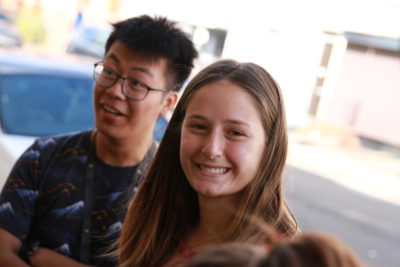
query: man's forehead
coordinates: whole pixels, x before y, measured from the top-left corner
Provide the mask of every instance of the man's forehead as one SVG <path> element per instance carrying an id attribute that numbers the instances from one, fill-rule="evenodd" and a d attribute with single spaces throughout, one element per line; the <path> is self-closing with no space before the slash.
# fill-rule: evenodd
<path id="1" fill-rule="evenodd" d="M 134 57 L 138 60 L 133 60 L 129 61 L 128 67 L 129 71 L 133 71 L 142 72 L 148 74 L 148 75 L 153 76 L 155 72 L 159 70 L 163 72 L 168 69 L 167 68 L 167 60 L 163 58 L 161 58 L 149 60 L 146 56 L 137 55 Z M 114 62 L 119 65 L 123 64 L 124 59 L 125 60 L 122 56 L 117 53 L 113 53 L 113 51 L 111 51 L 105 56 L 105 61 L 109 60 Z"/>

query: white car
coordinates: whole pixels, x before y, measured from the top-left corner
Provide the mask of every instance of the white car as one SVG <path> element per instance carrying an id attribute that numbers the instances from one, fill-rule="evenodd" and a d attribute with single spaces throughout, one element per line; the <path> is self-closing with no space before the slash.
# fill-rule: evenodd
<path id="1" fill-rule="evenodd" d="M 94 120 L 92 94 L 93 82 L 92 75 L 93 65 L 87 62 L 72 62 L 56 59 L 29 56 L 10 52 L 0 51 L 0 184 L 1 189 L 12 167 L 17 159 L 33 142 L 36 137 L 72 132 L 94 127 Z"/>

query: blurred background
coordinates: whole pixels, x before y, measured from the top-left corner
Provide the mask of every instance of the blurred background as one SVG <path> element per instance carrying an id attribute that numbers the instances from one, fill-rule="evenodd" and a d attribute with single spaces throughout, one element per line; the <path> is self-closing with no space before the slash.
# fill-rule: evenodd
<path id="1" fill-rule="evenodd" d="M 186 1 L 180 0 L 143 0 L 0 0 L 0 54 L 23 53 L 61 58 L 73 58 L 75 62 L 91 64 L 101 59 L 104 52 L 104 43 L 111 30 L 110 23 L 133 16 L 144 14 L 166 16 L 177 22 L 193 41 L 200 53 L 194 73 L 208 64 L 220 58 L 232 58 L 242 61 L 252 61 L 265 67 L 275 78 L 281 86 L 286 104 L 290 141 L 286 189 L 289 203 L 304 230 L 325 230 L 338 235 L 354 248 L 359 255 L 372 266 L 398 266 L 400 259 L 397 252 L 400 248 L 400 146 L 400 9 L 400 0 L 249 0 L 245 1 L 219 0 Z"/>
<path id="2" fill-rule="evenodd" d="M 297 1 L 290 0 L 274 1 L 215 1 L 205 0 L 197 3 L 178 0 L 163 1 L 151 0 L 146 1 L 118 0 L 0 0 L 1 23 L 0 46 L 56 54 L 72 53 L 101 58 L 104 51 L 104 43 L 111 29 L 109 23 L 140 14 L 165 15 L 182 24 L 182 28 L 190 35 L 201 53 L 198 65 L 199 69 L 221 57 L 255 62 L 265 67 L 279 82 L 285 94 L 289 127 L 297 128 L 316 121 L 331 124 L 351 130 L 358 136 L 387 145 L 400 146 L 400 125 L 397 119 L 400 109 L 398 102 L 400 98 L 399 58 L 400 50 L 400 0 L 320 1 L 315 0 Z"/>

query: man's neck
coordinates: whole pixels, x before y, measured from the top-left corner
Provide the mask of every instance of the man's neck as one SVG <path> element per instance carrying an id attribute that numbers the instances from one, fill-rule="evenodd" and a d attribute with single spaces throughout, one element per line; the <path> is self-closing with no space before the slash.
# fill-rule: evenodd
<path id="1" fill-rule="evenodd" d="M 98 132 L 95 140 L 96 144 L 96 155 L 104 162 L 110 165 L 114 166 L 123 167 L 136 165 L 142 161 L 146 155 L 152 143 L 152 136 L 145 138 L 113 139 Z"/>

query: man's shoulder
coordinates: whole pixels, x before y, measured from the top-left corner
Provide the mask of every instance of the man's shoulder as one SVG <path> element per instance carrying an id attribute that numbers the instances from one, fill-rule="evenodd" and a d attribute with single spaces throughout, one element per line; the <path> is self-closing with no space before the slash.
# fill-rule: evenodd
<path id="1" fill-rule="evenodd" d="M 44 137 L 39 137 L 41 138 L 36 139 L 35 144 L 41 149 L 45 149 L 53 147 L 69 147 L 73 146 L 86 145 L 86 143 L 89 143 L 89 136 L 91 132 L 91 130 L 88 130 L 84 131 L 70 133 L 57 135 Z"/>
<path id="2" fill-rule="evenodd" d="M 42 160 L 46 158 L 52 158 L 57 155 L 81 155 L 86 153 L 90 145 L 90 136 L 91 130 L 84 131 L 65 134 L 37 138 L 31 147 L 24 152 L 21 156 L 22 159 L 28 159 L 32 160 L 41 158 Z"/>

